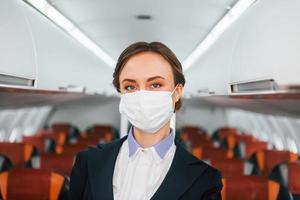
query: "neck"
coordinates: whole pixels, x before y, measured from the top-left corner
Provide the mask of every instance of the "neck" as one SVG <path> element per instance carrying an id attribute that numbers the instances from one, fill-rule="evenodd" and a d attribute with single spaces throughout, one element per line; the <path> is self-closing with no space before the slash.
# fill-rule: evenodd
<path id="1" fill-rule="evenodd" d="M 153 146 L 158 143 L 165 138 L 170 134 L 170 122 L 169 122 L 164 126 L 160 129 L 160 130 L 153 134 L 150 134 L 142 132 L 141 130 L 135 127 L 133 127 L 133 135 L 136 141 L 144 148 L 152 147 Z"/>

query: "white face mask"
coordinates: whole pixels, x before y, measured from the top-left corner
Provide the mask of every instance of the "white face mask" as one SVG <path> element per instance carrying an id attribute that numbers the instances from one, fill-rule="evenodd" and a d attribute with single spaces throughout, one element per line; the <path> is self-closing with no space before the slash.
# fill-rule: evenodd
<path id="1" fill-rule="evenodd" d="M 155 133 L 165 125 L 172 117 L 174 113 L 174 108 L 173 104 L 172 95 L 175 90 L 177 85 L 172 92 L 168 91 L 152 91 L 142 90 L 135 92 L 122 94 L 119 106 L 119 112 L 125 115 L 132 125 L 138 128 L 144 132 L 151 134 Z"/>

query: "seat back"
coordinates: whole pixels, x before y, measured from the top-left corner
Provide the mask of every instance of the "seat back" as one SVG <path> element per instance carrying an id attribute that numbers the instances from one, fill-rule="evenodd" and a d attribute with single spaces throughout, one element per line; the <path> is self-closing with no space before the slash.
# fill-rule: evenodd
<path id="1" fill-rule="evenodd" d="M 191 134 L 195 133 L 200 134 L 204 134 L 207 132 L 201 127 L 196 126 L 188 125 L 190 126 L 185 126 L 181 128 L 181 132 L 183 133 L 187 132 L 185 133 L 193 133 Z"/>
<path id="2" fill-rule="evenodd" d="M 185 143 L 189 142 L 190 144 L 190 148 L 197 147 L 195 146 L 209 147 L 213 147 L 213 142 L 209 137 L 208 135 L 202 134 L 195 132 L 182 132 L 180 135 L 181 140 Z"/>
<path id="3" fill-rule="evenodd" d="M 75 156 L 71 155 L 66 155 L 48 154 L 42 154 L 40 158 L 40 164 L 39 168 L 44 169 L 52 170 L 68 176 L 72 173 L 71 172 L 74 162 Z"/>
<path id="4" fill-rule="evenodd" d="M 233 149 L 237 142 L 237 137 L 236 139 L 237 135 L 235 134 L 229 134 L 229 135 L 225 137 L 221 143 L 221 147 L 224 148 Z"/>
<path id="5" fill-rule="evenodd" d="M 96 124 L 92 126 L 85 131 L 88 133 L 102 133 L 109 132 L 113 132 L 113 127 L 110 125 L 100 124 Z"/>
<path id="6" fill-rule="evenodd" d="M 55 132 L 62 132 L 69 133 L 71 131 L 72 127 L 72 125 L 68 123 L 55 123 L 51 125 L 51 129 Z"/>
<path id="7" fill-rule="evenodd" d="M 262 175 L 267 176 L 269 175 L 274 167 L 282 162 L 293 161 L 294 161 L 298 160 L 298 156 L 295 154 L 288 151 L 268 150 L 263 150 L 265 151 L 260 151 L 256 153 L 252 159 L 253 160 L 255 161 L 259 169 L 262 173 Z"/>
<path id="8" fill-rule="evenodd" d="M 87 136 L 94 135 L 94 138 L 97 135 L 99 135 L 101 139 L 107 142 L 109 142 L 119 137 L 119 133 L 118 132 L 113 126 L 104 124 L 96 124 L 86 129 L 85 134 L 82 135 L 89 135 Z"/>
<path id="9" fill-rule="evenodd" d="M 99 137 L 95 137 L 91 138 L 90 137 L 86 138 L 82 138 L 75 143 L 74 145 L 76 145 L 76 144 L 89 146 L 90 145 L 96 145 L 102 142 L 105 142 L 106 144 L 106 140 Z"/>
<path id="10" fill-rule="evenodd" d="M 227 137 L 230 135 L 235 135 L 239 133 L 238 129 L 231 127 L 222 127 L 220 128 L 214 132 L 214 136 L 213 134 L 214 139 L 221 141 L 222 141 Z"/>
<path id="11" fill-rule="evenodd" d="M 6 171 L 12 168 L 13 166 L 12 162 L 11 161 L 7 156 L 3 155 L 0 154 L 0 172 Z"/>
<path id="12" fill-rule="evenodd" d="M 225 147 L 229 149 L 234 149 L 235 145 L 237 145 L 237 143 L 246 142 L 254 142 L 255 140 L 253 136 L 252 135 L 248 135 L 242 134 L 230 133 L 232 134 L 228 134 L 224 139 L 221 144 L 221 146 Z"/>
<path id="13" fill-rule="evenodd" d="M 229 150 L 216 148 L 202 147 L 199 146 L 197 147 L 192 148 L 192 154 L 199 159 L 220 159 L 233 158 L 233 153 Z"/>
<path id="14" fill-rule="evenodd" d="M 5 172 L 0 173 L 0 185 L 2 198 L 5 200 L 21 200 L 19 199 L 26 200 L 57 200 L 63 191 L 63 189 L 65 182 L 65 178 L 59 174 L 47 170 L 25 169 L 13 169 L 13 170 Z"/>
<path id="15" fill-rule="evenodd" d="M 300 195 L 300 162 L 289 162 L 288 165 L 288 187 L 292 194 Z"/>
<path id="16" fill-rule="evenodd" d="M 211 160 L 209 161 L 211 165 L 221 171 L 222 175 L 223 178 L 230 177 L 246 175 L 248 175 L 250 174 L 250 170 L 247 170 L 247 167 L 251 167 L 246 164 L 248 164 L 245 160 L 239 159 L 219 159 L 217 160 Z"/>
<path id="17" fill-rule="evenodd" d="M 20 167 L 25 165 L 31 158 L 34 150 L 34 146 L 30 144 L 22 143 L 17 143 L 1 142 L 0 145 L 0 154 L 2 154 L 8 157 L 12 162 L 14 166 Z"/>
<path id="18" fill-rule="evenodd" d="M 111 142 L 114 138 L 113 133 L 110 131 L 107 131 L 103 132 L 84 132 L 78 140 L 79 143 L 84 141 L 89 143 L 92 144 L 97 144 L 102 142 L 104 143 Z"/>
<path id="19" fill-rule="evenodd" d="M 53 125 L 52 123 L 50 130 L 53 132 L 61 132 L 65 133 L 67 137 L 67 141 L 74 141 L 80 136 L 80 132 L 78 128 L 69 123 L 54 123 Z"/>
<path id="20" fill-rule="evenodd" d="M 45 153 L 54 152 L 55 150 L 55 141 L 52 139 L 48 137 L 42 137 L 38 135 L 39 136 L 23 136 L 22 141 L 25 143 L 31 144 L 37 148 L 40 153 Z"/>
<path id="21" fill-rule="evenodd" d="M 245 134 L 240 134 L 236 135 L 236 138 L 238 142 L 249 142 L 256 141 L 255 137 L 253 135 L 247 134 L 243 133 Z"/>
<path id="22" fill-rule="evenodd" d="M 77 153 L 88 148 L 89 146 L 89 145 L 84 143 L 80 144 L 80 143 L 78 144 L 68 144 L 61 147 L 61 151 L 57 153 L 59 154 L 70 155 L 71 155 L 75 156 Z"/>
<path id="23" fill-rule="evenodd" d="M 280 186 L 279 184 L 264 177 L 254 176 L 242 176 L 238 177 L 222 178 L 223 185 L 222 194 L 222 199 L 225 200 L 276 200 L 279 195 L 280 190 Z M 290 196 L 287 196 L 286 200 L 288 200 Z"/>
<path id="24" fill-rule="evenodd" d="M 289 190 L 293 195 L 297 195 L 300 196 L 300 161 L 294 161 L 290 162 L 284 162 L 279 164 L 275 167 L 273 169 L 269 176 L 269 178 L 279 183 L 289 189 Z"/>
<path id="25" fill-rule="evenodd" d="M 49 130 L 43 130 L 39 131 L 36 135 L 37 136 L 41 137 L 39 138 L 49 139 L 49 138 L 53 140 L 57 146 L 64 145 L 66 143 L 67 143 L 68 134 L 67 133 L 62 131 L 58 132 L 56 130 L 56 132 Z"/>
<path id="26" fill-rule="evenodd" d="M 235 156 L 241 158 L 248 159 L 255 153 L 259 151 L 267 150 L 268 146 L 268 143 L 263 141 L 248 141 L 244 140 L 237 143 L 234 148 Z"/>

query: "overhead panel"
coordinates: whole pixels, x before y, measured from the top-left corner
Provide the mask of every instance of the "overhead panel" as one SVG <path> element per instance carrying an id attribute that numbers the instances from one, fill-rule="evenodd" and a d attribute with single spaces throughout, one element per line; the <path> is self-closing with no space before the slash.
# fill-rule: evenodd
<path id="1" fill-rule="evenodd" d="M 177 0 L 173 1 L 169 0 L 163 1 L 156 0 L 152 1 L 140 1 L 136 0 L 130 1 L 124 1 L 110 0 L 112 1 L 96 0 L 87 1 L 81 0 L 76 1 L 64 0 L 49 0 L 49 3 L 71 21 L 84 33 L 106 51 L 116 59 L 124 48 L 130 44 L 137 41 L 160 41 L 166 43 L 178 56 L 180 60 L 186 58 L 192 51 L 203 39 L 217 22 L 223 17 L 229 7 L 235 4 L 237 0 L 210 0 L 196 1 L 192 0 L 184 1 Z M 136 16 L 147 16 L 142 18 Z"/>

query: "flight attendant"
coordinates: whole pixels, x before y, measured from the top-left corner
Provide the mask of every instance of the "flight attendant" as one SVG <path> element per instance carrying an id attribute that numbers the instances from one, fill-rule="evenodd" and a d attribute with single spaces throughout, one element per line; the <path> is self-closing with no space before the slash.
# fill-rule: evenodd
<path id="1" fill-rule="evenodd" d="M 192 155 L 175 139 L 175 132 L 170 126 L 170 120 L 174 113 L 181 108 L 181 97 L 185 81 L 180 62 L 172 51 L 162 43 L 156 42 L 149 43 L 143 42 L 137 42 L 126 48 L 119 57 L 113 76 L 113 83 L 121 97 L 119 108 L 120 113 L 126 116 L 132 125 L 128 135 L 116 141 L 106 144 L 101 144 L 94 148 L 80 152 L 77 156 L 71 175 L 70 192 L 71 200 L 178 200 L 210 200 L 221 199 L 222 182 L 220 172 Z"/>

